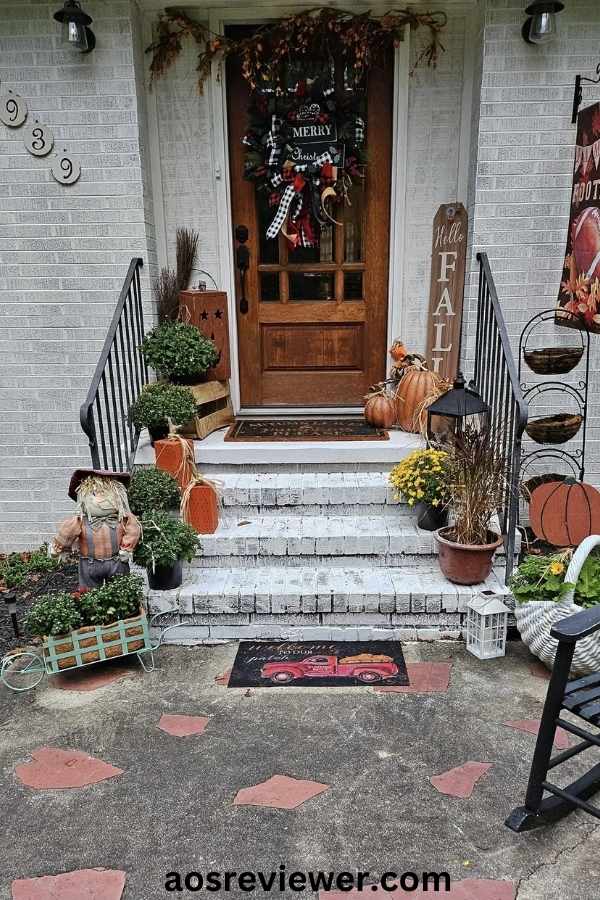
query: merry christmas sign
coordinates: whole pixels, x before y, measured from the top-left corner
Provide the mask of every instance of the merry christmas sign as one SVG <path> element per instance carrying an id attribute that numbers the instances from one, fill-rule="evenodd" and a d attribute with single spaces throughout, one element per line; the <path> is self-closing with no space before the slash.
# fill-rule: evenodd
<path id="1" fill-rule="evenodd" d="M 571 208 L 563 275 L 560 288 L 556 316 L 557 324 L 600 333 L 600 102 L 581 111 L 578 116 Z"/>

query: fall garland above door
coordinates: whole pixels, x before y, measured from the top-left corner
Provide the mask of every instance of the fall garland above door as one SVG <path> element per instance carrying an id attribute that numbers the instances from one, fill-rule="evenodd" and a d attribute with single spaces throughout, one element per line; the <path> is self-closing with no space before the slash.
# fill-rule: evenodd
<path id="1" fill-rule="evenodd" d="M 338 222 L 335 206 L 350 205 L 353 179 L 365 177 L 366 110 L 365 104 L 368 70 L 383 63 L 387 53 L 401 42 L 404 28 L 427 27 L 430 39 L 415 61 L 435 66 L 441 45 L 440 34 L 447 21 L 444 11 L 423 13 L 396 9 L 378 17 L 368 13 L 355 14 L 327 7 L 309 10 L 259 27 L 253 35 L 237 39 L 215 34 L 180 11 L 167 11 L 159 18 L 156 41 L 146 51 L 153 54 L 150 67 L 152 79 L 162 77 L 183 49 L 183 38 L 192 37 L 199 46 L 197 73 L 200 92 L 213 64 L 234 56 L 241 61 L 241 72 L 250 89 L 249 126 L 242 140 L 246 149 L 243 177 L 255 182 L 258 191 L 263 192 L 273 215 L 265 233 L 268 239 L 277 239 L 280 233 L 287 239 L 290 249 L 319 246 L 321 231 Z"/>

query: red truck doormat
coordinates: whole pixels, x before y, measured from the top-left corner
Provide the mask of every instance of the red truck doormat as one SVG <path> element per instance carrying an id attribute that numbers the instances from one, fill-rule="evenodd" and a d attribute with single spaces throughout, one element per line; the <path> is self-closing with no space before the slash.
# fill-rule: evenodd
<path id="1" fill-rule="evenodd" d="M 342 687 L 383 683 L 391 685 L 408 685 L 409 681 L 401 645 L 394 641 L 323 642 L 295 641 L 264 642 L 242 641 L 239 646 L 228 684 L 229 687 L 267 687 L 288 686 L 317 687 Z"/>

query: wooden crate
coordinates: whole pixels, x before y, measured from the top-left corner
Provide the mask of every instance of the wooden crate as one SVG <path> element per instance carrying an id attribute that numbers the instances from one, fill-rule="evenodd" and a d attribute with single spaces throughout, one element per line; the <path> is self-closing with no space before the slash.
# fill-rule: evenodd
<path id="1" fill-rule="evenodd" d="M 189 387 L 196 401 L 198 411 L 194 420 L 181 428 L 180 433 L 184 436 L 197 438 L 201 440 L 214 431 L 233 423 L 234 418 L 230 395 L 229 382 L 212 381 Z"/>
<path id="2" fill-rule="evenodd" d="M 180 292 L 179 301 L 180 317 L 182 321 L 195 325 L 205 336 L 213 340 L 220 354 L 219 363 L 213 368 L 208 370 L 207 377 L 209 381 L 225 381 L 231 377 L 230 351 L 228 319 L 227 296 L 226 292 L 187 290 Z"/>
<path id="3" fill-rule="evenodd" d="M 141 608 L 139 615 L 102 626 L 86 626 L 64 635 L 44 637 L 42 649 L 47 674 L 54 674 L 60 671 L 79 667 L 97 662 L 151 649 L 148 618 Z"/>

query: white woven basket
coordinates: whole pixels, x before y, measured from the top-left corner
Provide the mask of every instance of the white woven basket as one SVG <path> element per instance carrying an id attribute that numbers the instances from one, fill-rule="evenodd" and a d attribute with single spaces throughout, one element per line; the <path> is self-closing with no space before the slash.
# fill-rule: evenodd
<path id="1" fill-rule="evenodd" d="M 545 601 L 533 601 L 523 604 L 516 604 L 515 613 L 518 628 L 523 641 L 530 649 L 548 668 L 552 669 L 558 645 L 558 641 L 550 636 L 551 627 L 561 619 L 582 611 L 582 608 L 574 603 L 574 588 L 559 602 Z M 576 642 L 571 672 L 572 675 L 586 675 L 600 670 L 600 631 Z M 566 582 L 576 583 L 584 563 L 593 548 L 600 544 L 600 535 L 593 535 L 584 540 L 573 555 L 565 577 Z"/>

